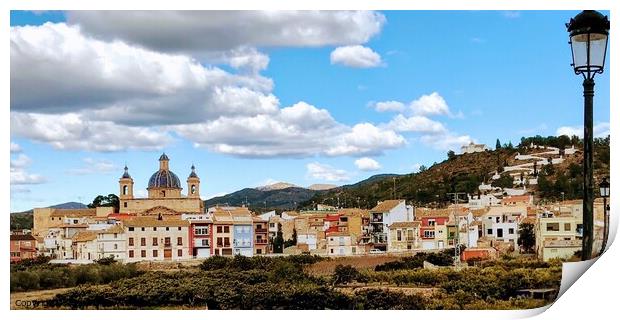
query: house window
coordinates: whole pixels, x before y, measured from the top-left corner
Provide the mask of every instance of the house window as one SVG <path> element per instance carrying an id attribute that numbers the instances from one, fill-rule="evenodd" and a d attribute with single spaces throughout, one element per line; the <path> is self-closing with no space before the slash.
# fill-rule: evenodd
<path id="1" fill-rule="evenodd" d="M 118 249 L 118 244 L 114 244 L 114 248 L 115 250 Z"/>
<path id="2" fill-rule="evenodd" d="M 332 253 L 333 255 L 334 251 L 333 249 L 332 249 L 330 249 L 330 253 Z"/>
<path id="3" fill-rule="evenodd" d="M 351 248 L 351 253 L 354 254 L 356 254 L 356 248 L 354 247 Z"/>
<path id="4" fill-rule="evenodd" d="M 134 227 L 128 227 L 128 231 L 134 231 Z"/>
<path id="5" fill-rule="evenodd" d="M 397 230 L 397 241 L 402 241 L 402 237 L 401 230 Z"/>
<path id="6" fill-rule="evenodd" d="M 127 208 L 127 202 L 123 202 L 124 209 L 125 208 Z"/>
<path id="7" fill-rule="evenodd" d="M 134 256 L 134 251 L 133 250 L 129 250 L 129 258 L 133 258 Z"/>
<path id="8" fill-rule="evenodd" d="M 153 231 L 157 231 L 157 227 L 153 227 Z"/>
<path id="9" fill-rule="evenodd" d="M 256 252 L 258 254 L 262 254 L 262 249 L 257 249 Z"/>
<path id="10" fill-rule="evenodd" d="M 177 240 L 177 245 L 182 245 L 183 244 L 182 237 L 178 237 Z"/>
<path id="11" fill-rule="evenodd" d="M 202 239 L 201 243 L 203 247 L 204 246 L 209 246 L 209 242 L 208 239 Z"/>
<path id="12" fill-rule="evenodd" d="M 141 231 L 145 231 L 145 228 L 143 227 L 142 226 Z"/>
<path id="13" fill-rule="evenodd" d="M 217 231 L 218 233 L 222 233 L 222 229 L 223 231 L 222 226 L 217 226 Z"/>
<path id="14" fill-rule="evenodd" d="M 224 238 L 224 246 L 228 247 L 229 245 L 230 247 L 230 238 L 226 238 L 228 237 Z"/>
<path id="15" fill-rule="evenodd" d="M 178 255 L 178 257 L 182 257 L 183 255 L 183 250 L 182 249 L 178 249 L 177 257 Z"/>
<path id="16" fill-rule="evenodd" d="M 153 237 L 152 240 L 152 244 L 153 246 L 157 246 L 158 244 L 158 239 L 157 237 Z"/>
<path id="17" fill-rule="evenodd" d="M 141 250 L 141 257 L 144 258 L 146 257 L 146 250 Z"/>
<path id="18" fill-rule="evenodd" d="M 510 234 L 514 234 L 514 228 L 509 228 L 508 233 Z"/>
<path id="19" fill-rule="evenodd" d="M 169 227 L 166 227 L 166 231 L 169 231 Z"/>
<path id="20" fill-rule="evenodd" d="M 141 238 L 141 246 L 146 246 L 146 238 Z"/>
<path id="21" fill-rule="evenodd" d="M 571 229 L 571 224 L 569 223 L 564 223 L 564 231 L 570 231 Z"/>
<path id="22" fill-rule="evenodd" d="M 493 233 L 492 229 L 487 229 L 487 233 L 488 235 L 492 235 Z"/>
<path id="23" fill-rule="evenodd" d="M 436 221 L 433 219 L 429 219 L 428 222 L 428 226 L 434 226 L 436 225 Z"/>
<path id="24" fill-rule="evenodd" d="M 116 233 L 113 234 L 115 239 L 118 238 L 118 234 Z"/>
<path id="25" fill-rule="evenodd" d="M 196 187 L 195 185 L 191 185 L 191 194 L 195 194 L 196 192 Z"/>
<path id="26" fill-rule="evenodd" d="M 433 230 L 425 230 L 424 233 L 424 237 L 427 238 L 434 238 L 435 236 L 435 231 Z"/>
<path id="27" fill-rule="evenodd" d="M 178 231 L 181 231 L 182 229 L 182 227 L 178 227 Z"/>
<path id="28" fill-rule="evenodd" d="M 195 227 L 194 232 L 195 235 L 208 235 L 209 233 L 209 227 Z"/>
<path id="29" fill-rule="evenodd" d="M 269 227 L 272 228 L 276 227 L 275 226 L 275 223 L 269 223 Z"/>
<path id="30" fill-rule="evenodd" d="M 230 232 L 229 227 L 230 226 L 224 226 L 224 233 L 229 233 Z"/>
<path id="31" fill-rule="evenodd" d="M 130 237 L 128 240 L 128 242 L 129 246 L 133 246 L 134 244 L 134 238 Z"/>
<path id="32" fill-rule="evenodd" d="M 217 239 L 217 245 L 219 246 L 223 246 L 223 238 L 219 237 Z"/>
<path id="33" fill-rule="evenodd" d="M 154 257 L 158 257 L 158 250 L 153 250 L 152 253 L 153 258 Z"/>
<path id="34" fill-rule="evenodd" d="M 559 223 L 547 223 L 546 226 L 546 231 L 559 231 Z"/>
<path id="35" fill-rule="evenodd" d="M 127 195 L 128 187 L 129 186 L 125 185 L 123 187 L 123 195 Z"/>
<path id="36" fill-rule="evenodd" d="M 171 242 L 170 237 L 165 237 L 164 240 L 164 245 L 166 246 L 170 246 L 171 244 Z"/>
<path id="37" fill-rule="evenodd" d="M 413 234 L 413 230 L 407 230 L 407 236 L 408 240 L 413 240 L 414 236 Z"/>

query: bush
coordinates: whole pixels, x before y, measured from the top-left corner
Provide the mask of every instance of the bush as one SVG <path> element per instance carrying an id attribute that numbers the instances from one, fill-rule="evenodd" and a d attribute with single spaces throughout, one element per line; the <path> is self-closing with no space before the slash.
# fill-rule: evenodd
<path id="1" fill-rule="evenodd" d="M 342 265 L 340 264 L 335 267 L 334 273 L 331 281 L 335 284 L 346 284 L 358 279 L 360 275 L 359 271 L 355 268 L 349 265 Z"/>
<path id="2" fill-rule="evenodd" d="M 400 292 L 396 292 L 378 289 L 365 289 L 367 290 L 362 290 L 356 293 L 354 299 L 356 305 L 356 309 L 367 310 L 416 310 L 425 309 L 427 302 L 423 297 L 416 295 L 406 295 Z"/>
<path id="3" fill-rule="evenodd" d="M 230 260 L 231 259 L 221 256 L 212 256 L 203 261 L 200 266 L 200 269 L 208 271 L 209 270 L 215 270 L 224 269 L 228 267 Z"/>

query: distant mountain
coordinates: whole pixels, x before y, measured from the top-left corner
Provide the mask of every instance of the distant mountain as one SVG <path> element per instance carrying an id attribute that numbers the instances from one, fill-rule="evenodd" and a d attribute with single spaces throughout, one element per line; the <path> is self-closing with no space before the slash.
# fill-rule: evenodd
<path id="1" fill-rule="evenodd" d="M 282 182 L 278 182 L 269 185 L 257 187 L 256 189 L 262 191 L 280 190 L 293 187 L 298 188 L 300 187 L 298 186 L 290 183 Z"/>
<path id="2" fill-rule="evenodd" d="M 10 230 L 23 229 L 31 229 L 33 224 L 33 209 L 21 212 L 14 212 L 10 214 Z M 87 205 L 77 202 L 65 202 L 67 203 L 56 204 L 58 205 L 49 206 L 49 208 L 60 209 L 78 209 L 87 208 Z"/>
<path id="3" fill-rule="evenodd" d="M 307 189 L 319 191 L 326 190 L 328 190 L 339 187 L 337 185 L 329 184 L 313 184 L 309 186 L 308 187 Z"/>
<path id="4" fill-rule="evenodd" d="M 212 198 L 205 201 L 205 205 L 208 207 L 218 204 L 225 204 L 233 206 L 240 206 L 245 204 L 251 207 L 262 208 L 260 207 L 283 209 L 291 209 L 295 208 L 296 204 L 307 201 L 315 195 L 325 191 L 320 191 L 297 187 L 288 187 L 288 188 L 272 190 L 259 190 L 255 188 L 247 188 L 222 196 Z"/>

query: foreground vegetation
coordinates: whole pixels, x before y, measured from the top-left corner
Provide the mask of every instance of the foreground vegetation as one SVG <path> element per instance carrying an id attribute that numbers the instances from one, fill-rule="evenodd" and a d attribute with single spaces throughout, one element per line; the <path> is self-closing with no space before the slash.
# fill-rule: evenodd
<path id="1" fill-rule="evenodd" d="M 429 255 L 404 258 L 377 266 L 373 269 L 358 269 L 350 265 L 337 265 L 331 274 L 314 275 L 307 272 L 314 264 L 325 262 L 326 258 L 316 256 L 300 255 L 283 257 L 213 257 L 205 260 L 200 266 L 176 271 L 158 271 L 138 272 L 116 279 L 80 281 L 74 281 L 78 286 L 43 300 L 47 308 L 91 309 L 135 309 L 139 308 L 228 309 L 515 309 L 540 307 L 550 302 L 519 297 L 519 290 L 537 288 L 559 288 L 562 265 L 541 263 L 522 259 L 504 259 L 458 270 L 448 267 L 434 270 L 421 268 L 418 264 L 420 259 L 429 259 Z M 122 265 L 113 263 L 108 265 L 95 264 L 90 266 L 71 267 L 72 272 L 85 272 L 80 268 L 92 268 L 91 273 L 106 267 L 118 267 Z M 17 289 L 13 282 L 14 273 L 19 272 L 36 272 L 32 268 L 11 273 L 11 290 Z M 36 266 L 40 272 L 46 272 L 46 267 Z M 441 259 L 442 252 L 430 259 Z M 65 267 L 50 267 L 50 270 L 69 268 Z M 410 291 L 417 288 L 426 291 Z"/>

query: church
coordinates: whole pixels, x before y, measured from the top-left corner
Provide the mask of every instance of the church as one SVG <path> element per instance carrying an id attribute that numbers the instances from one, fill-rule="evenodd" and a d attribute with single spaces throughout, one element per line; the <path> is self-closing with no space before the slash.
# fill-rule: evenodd
<path id="1" fill-rule="evenodd" d="M 170 170 L 169 165 L 170 160 L 164 152 L 159 159 L 159 169 L 150 177 L 147 188 L 148 194 L 148 198 L 138 198 L 134 197 L 134 181 L 128 171 L 127 165 L 123 174 L 119 181 L 119 213 L 128 213 L 137 214 L 141 216 L 168 216 L 172 215 L 177 216 L 183 213 L 204 213 L 204 204 L 200 197 L 200 179 L 196 174 L 194 165 L 191 166 L 191 172 L 187 179 L 187 195 L 182 195 L 182 189 L 180 180 L 178 176 Z"/>

